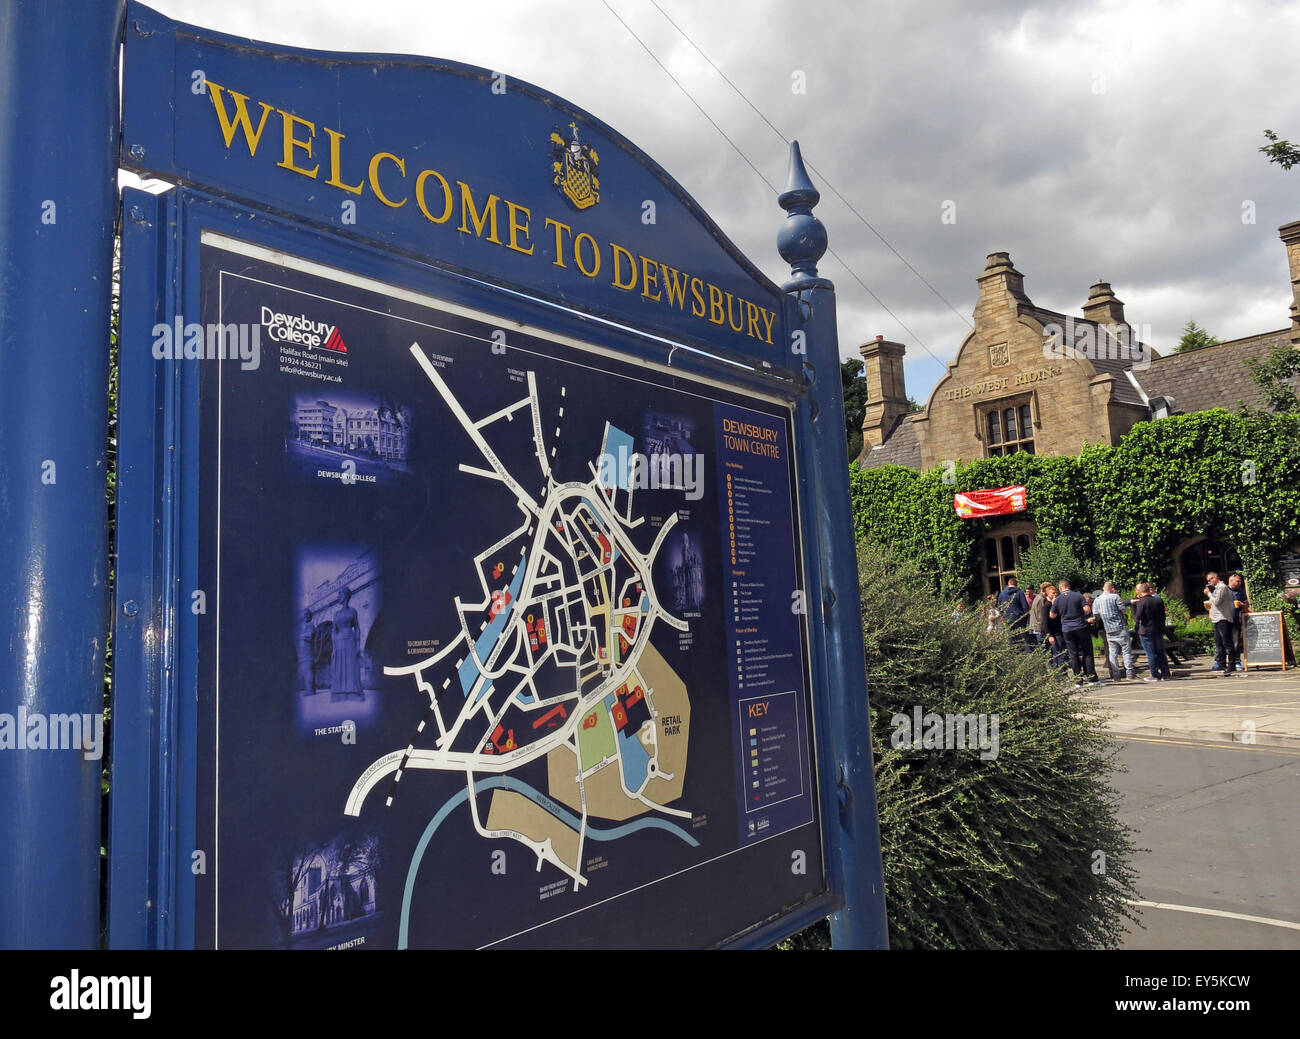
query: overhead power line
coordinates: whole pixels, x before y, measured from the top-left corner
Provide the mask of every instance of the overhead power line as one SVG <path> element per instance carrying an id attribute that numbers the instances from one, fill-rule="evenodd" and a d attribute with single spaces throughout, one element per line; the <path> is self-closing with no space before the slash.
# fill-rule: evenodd
<path id="1" fill-rule="evenodd" d="M 821 184 L 841 201 L 916 277 L 962 321 L 973 328 L 969 319 L 955 308 L 951 302 L 909 261 L 883 235 L 829 180 L 813 163 L 805 159 L 805 163 L 817 176 Z M 783 142 L 788 144 L 790 138 L 779 129 L 671 17 L 663 9 L 656 0 L 649 0 L 652 5 L 699 55 Z"/>
<path id="2" fill-rule="evenodd" d="M 673 74 L 646 43 L 606 0 L 602 0 L 603 4 L 629 34 L 746 164 L 775 195 L 779 195 L 779 190 L 707 111 L 684 84 Z M 875 293 L 865 281 L 834 248 L 828 247 L 828 251 L 857 283 L 931 359 L 944 368 L 946 364 L 931 351 L 925 341 Z M 788 145 L 789 141 L 717 67 L 655 3 L 656 8 L 768 125 Z M 828 183 L 827 187 L 905 263 L 905 259 Z M 805 160 L 805 165 L 813 166 Z"/>

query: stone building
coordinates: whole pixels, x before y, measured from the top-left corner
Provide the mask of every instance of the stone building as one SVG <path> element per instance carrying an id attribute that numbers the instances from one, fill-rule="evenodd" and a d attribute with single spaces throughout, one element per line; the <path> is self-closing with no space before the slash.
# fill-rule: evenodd
<path id="1" fill-rule="evenodd" d="M 1036 305 L 1025 292 L 1024 277 L 1005 252 L 990 253 L 981 276 L 972 329 L 920 411 L 909 413 L 903 370 L 904 345 L 878 337 L 862 346 L 867 394 L 860 465 L 866 469 L 893 464 L 924 470 L 944 464 L 1022 451 L 1040 454 L 1076 454 L 1088 443 L 1116 443 L 1137 421 L 1261 401 L 1244 360 L 1266 355 L 1276 344 L 1290 342 L 1300 348 L 1300 224 L 1298 220 L 1279 229 L 1286 247 L 1293 294 L 1290 326 L 1181 354 L 1157 355 L 1126 320 L 1123 303 L 1104 280 L 1092 285 L 1078 317 Z M 1240 566 L 1233 547 L 1192 532 L 1176 549 L 1170 594 L 1200 588 L 1205 571 Z M 1019 555 L 1033 543 L 1033 523 L 1013 516 L 990 532 L 984 547 L 987 590 L 996 591 L 1019 566 Z"/>
<path id="2" fill-rule="evenodd" d="M 292 893 L 290 929 L 295 938 L 307 933 L 346 924 L 377 912 L 375 842 L 371 839 L 343 854 L 338 842 L 312 853 L 308 859 L 294 863 L 299 880 Z"/>

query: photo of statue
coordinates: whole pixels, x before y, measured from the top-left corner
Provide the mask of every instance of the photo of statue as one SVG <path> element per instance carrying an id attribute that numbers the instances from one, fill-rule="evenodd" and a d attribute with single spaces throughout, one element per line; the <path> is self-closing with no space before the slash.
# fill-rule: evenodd
<path id="1" fill-rule="evenodd" d="M 296 667 L 295 691 L 297 721 L 303 732 L 316 736 L 344 724 L 364 725 L 375 717 L 382 670 L 375 665 L 371 643 L 376 622 L 382 607 L 382 582 L 375 548 L 362 544 L 307 543 L 297 550 L 295 602 L 291 619 Z"/>
<path id="2" fill-rule="evenodd" d="M 335 701 L 345 699 L 365 699 L 361 688 L 359 627 L 357 611 L 349 605 L 353 593 L 345 585 L 340 596 L 340 607 L 333 617 L 333 628 L 331 670 L 331 699 Z"/>

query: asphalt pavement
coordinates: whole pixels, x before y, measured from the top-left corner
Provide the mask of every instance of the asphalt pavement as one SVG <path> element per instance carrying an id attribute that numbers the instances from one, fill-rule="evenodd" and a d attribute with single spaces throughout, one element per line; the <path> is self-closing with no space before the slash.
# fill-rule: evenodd
<path id="1" fill-rule="evenodd" d="M 1127 769 L 1112 778 L 1122 797 L 1120 818 L 1135 830 L 1139 926 L 1130 926 L 1123 947 L 1133 949 L 1300 949 L 1300 746 L 1257 746 L 1133 735 L 1121 737 L 1120 761 Z"/>
<path id="2" fill-rule="evenodd" d="M 1136 832 L 1140 927 L 1129 928 L 1124 947 L 1150 949 L 1300 949 L 1300 715 L 1300 670 L 1257 669 L 1225 677 L 1203 656 L 1173 669 L 1174 680 L 1156 683 L 1133 680 L 1107 681 L 1082 693 L 1111 712 L 1105 726 L 1122 742 L 1120 760 L 1128 771 L 1115 774 L 1114 783 L 1123 796 L 1121 816 Z"/>

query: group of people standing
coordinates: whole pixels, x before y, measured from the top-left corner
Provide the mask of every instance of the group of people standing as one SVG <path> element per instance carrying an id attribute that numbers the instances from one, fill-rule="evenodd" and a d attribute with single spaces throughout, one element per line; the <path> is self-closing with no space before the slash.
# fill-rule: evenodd
<path id="1" fill-rule="evenodd" d="M 1244 669 L 1242 658 L 1244 616 L 1249 610 L 1242 577 L 1234 572 L 1224 583 L 1217 573 L 1209 573 L 1204 591 L 1209 616 L 1214 626 L 1216 655 L 1213 670 L 1223 672 L 1226 677 Z"/>
<path id="2" fill-rule="evenodd" d="M 1104 582 L 1103 591 L 1096 595 L 1075 591 L 1067 579 L 1042 583 L 1037 594 L 1021 590 L 1014 575 L 996 597 L 990 596 L 985 610 L 990 629 L 1005 624 L 1011 636 L 1027 650 L 1042 649 L 1049 653 L 1054 666 L 1068 666 L 1079 683 L 1098 683 L 1092 639 L 1095 631 L 1103 631 L 1111 680 L 1136 677 L 1129 613 L 1150 672 L 1144 682 L 1166 681 L 1172 678 L 1165 641 L 1167 620 L 1165 604 L 1150 582 L 1139 583 L 1131 600 L 1122 599 L 1113 580 Z M 1207 575 L 1206 604 L 1215 627 L 1216 655 L 1214 670 L 1230 676 L 1240 669 L 1241 619 L 1248 607 L 1240 575 L 1233 574 L 1226 583 L 1213 573 Z"/>

